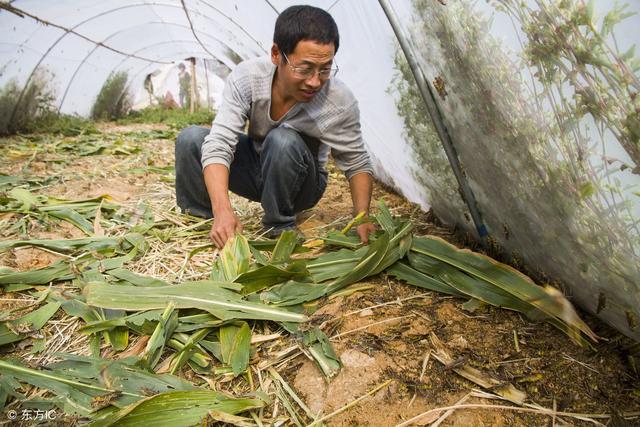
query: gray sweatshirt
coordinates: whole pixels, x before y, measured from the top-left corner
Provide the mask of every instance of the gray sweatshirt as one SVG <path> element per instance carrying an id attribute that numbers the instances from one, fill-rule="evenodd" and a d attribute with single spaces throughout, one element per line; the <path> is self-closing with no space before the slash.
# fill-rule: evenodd
<path id="1" fill-rule="evenodd" d="M 346 175 L 348 179 L 360 172 L 372 173 L 372 167 L 361 136 L 359 110 L 354 96 L 344 83 L 334 78 L 328 80 L 319 92 L 307 103 L 297 103 L 278 121 L 273 121 L 270 117 L 271 91 L 275 68 L 269 57 L 248 60 L 239 64 L 228 77 L 223 93 L 222 104 L 213 122 L 210 134 L 206 137 L 202 149 L 202 167 L 217 163 L 229 167 L 232 162 L 239 134 L 244 132 L 247 120 L 249 121 L 248 135 L 252 140 L 257 151 L 261 151 L 262 142 L 271 129 L 281 126 L 293 129 L 302 134 L 319 140 L 318 160 L 323 170 L 327 162 L 330 150 L 336 164 Z"/>

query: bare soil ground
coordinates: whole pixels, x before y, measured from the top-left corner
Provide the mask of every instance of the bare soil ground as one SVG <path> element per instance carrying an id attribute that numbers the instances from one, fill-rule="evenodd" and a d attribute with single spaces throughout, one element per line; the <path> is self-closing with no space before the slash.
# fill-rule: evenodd
<path id="1" fill-rule="evenodd" d="M 593 423 L 570 417 L 554 417 L 524 411 L 532 408 L 469 394 L 482 388 L 456 374 L 455 368 L 467 363 L 500 381 L 509 382 L 527 394 L 526 403 L 573 413 L 613 415 L 617 424 L 610 418 L 598 419 L 605 425 L 640 425 L 640 418 L 620 421 L 619 413 L 640 410 L 640 381 L 637 373 L 619 344 L 623 340 L 589 315 L 584 318 L 596 332 L 609 339 L 595 345 L 595 351 L 578 347 L 548 324 L 533 323 L 516 313 L 490 307 L 468 312 L 462 306 L 464 300 L 422 290 L 382 275 L 357 285 L 369 288 L 350 294 L 327 299 L 312 317 L 312 323 L 323 326 L 343 364 L 343 368 L 335 378 L 327 380 L 311 360 L 301 354 L 276 367 L 314 413 L 328 414 L 342 409 L 325 423 L 331 426 L 393 426 L 431 409 L 453 405 L 466 397 L 465 404 L 477 407 L 455 410 L 440 425 L 478 426 L 589 425 Z M 44 136 L 26 141 L 17 137 L 0 141 L 0 170 L 2 174 L 49 178 L 49 182 L 35 192 L 73 199 L 109 194 L 117 201 L 134 205 L 139 200 L 148 200 L 158 217 L 175 208 L 170 176 L 149 171 L 149 167 L 162 168 L 173 164 L 173 143 L 172 139 L 148 137 L 150 132 L 165 130 L 162 126 L 140 125 L 123 127 L 105 125 L 103 133 L 142 150 L 132 155 L 103 154 L 84 157 L 37 150 L 52 136 Z M 351 216 L 351 202 L 347 184 L 341 173 L 332 170 L 329 187 L 319 205 L 302 215 L 298 226 L 309 237 L 329 228 L 345 226 Z M 460 246 L 465 240 L 434 223 L 431 216 L 376 183 L 372 207 L 383 199 L 394 213 L 412 217 L 420 234 L 436 234 Z M 35 249 L 16 249 L 0 254 L 0 265 L 26 270 L 41 267 L 54 261 L 57 255 Z M 193 258 L 188 270 L 178 272 L 169 265 L 138 266 L 138 271 L 170 280 L 205 273 L 213 255 L 209 252 Z M 38 238 L 80 237 L 80 233 L 73 227 L 61 226 L 54 229 L 32 228 L 21 237 Z M 234 198 L 237 208 L 250 228 L 259 224 L 260 206 Z M 442 340 L 455 360 L 453 366 L 444 366 L 433 358 L 432 333 Z M 0 310 L 21 305 L 24 294 L 2 294 Z M 444 414 L 439 412 L 422 417 L 412 425 L 429 425 Z M 268 348 L 260 347 L 254 362 L 270 356 Z M 24 346 L 5 350 L 3 354 L 26 354 Z M 87 340 L 77 339 L 72 350 L 82 352 Z M 171 254 L 172 246 L 158 244 L 153 250 Z M 1 239 L 17 238 L 17 234 L 0 230 Z M 385 385 L 375 393 L 355 401 L 380 385 Z M 178 263 L 182 263 L 183 253 L 175 253 Z M 275 404 L 267 409 L 284 411 Z M 17 150 L 30 145 L 33 150 Z M 204 235 L 199 244 L 208 243 Z M 73 327 L 65 333 L 73 335 Z"/>

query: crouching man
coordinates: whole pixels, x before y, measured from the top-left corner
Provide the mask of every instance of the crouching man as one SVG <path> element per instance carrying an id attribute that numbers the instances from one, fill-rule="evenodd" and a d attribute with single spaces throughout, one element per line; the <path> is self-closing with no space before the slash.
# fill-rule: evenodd
<path id="1" fill-rule="evenodd" d="M 372 168 L 361 137 L 359 112 L 356 100 L 345 84 L 334 78 L 338 70 L 333 58 L 339 46 L 338 28 L 332 17 L 324 10 L 308 6 L 291 6 L 281 13 L 276 22 L 270 57 L 251 59 L 238 64 L 226 81 L 222 104 L 210 129 L 193 126 L 182 130 L 176 140 L 176 193 L 178 205 L 189 214 L 214 219 L 210 234 L 212 240 L 219 249 L 237 232 L 242 232 L 242 224 L 231 206 L 228 191 L 261 203 L 264 211 L 262 222 L 272 238 L 295 226 L 296 213 L 312 207 L 321 199 L 327 183 L 326 164 L 330 153 L 349 181 L 354 215 L 362 211 L 369 212 L 372 187 Z M 365 244 L 374 228 L 370 222 L 358 225 L 357 232 Z M 248 120 L 248 135 L 244 132 Z"/>

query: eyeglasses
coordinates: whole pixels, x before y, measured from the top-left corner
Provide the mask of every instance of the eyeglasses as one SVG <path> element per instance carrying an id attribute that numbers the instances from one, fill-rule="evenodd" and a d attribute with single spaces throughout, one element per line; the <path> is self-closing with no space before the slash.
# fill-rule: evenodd
<path id="1" fill-rule="evenodd" d="M 291 64 L 287 56 L 281 51 L 282 54 L 287 64 L 291 69 L 296 77 L 306 80 L 315 76 L 316 72 L 321 80 L 326 80 L 330 78 L 335 76 L 339 70 L 337 63 L 335 68 L 324 68 L 317 70 L 313 67 L 307 66 L 295 66 Z"/>

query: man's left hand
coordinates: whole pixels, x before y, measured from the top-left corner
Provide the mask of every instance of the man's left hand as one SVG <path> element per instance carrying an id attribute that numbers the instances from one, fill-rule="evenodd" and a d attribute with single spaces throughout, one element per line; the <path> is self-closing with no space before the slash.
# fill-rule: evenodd
<path id="1" fill-rule="evenodd" d="M 356 230 L 358 235 L 359 235 L 361 242 L 366 245 L 369 241 L 369 234 L 374 232 L 375 231 L 375 227 L 373 223 L 369 222 L 365 222 L 357 226 Z"/>

